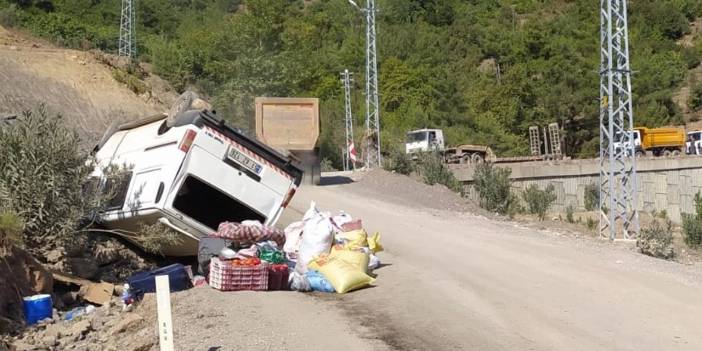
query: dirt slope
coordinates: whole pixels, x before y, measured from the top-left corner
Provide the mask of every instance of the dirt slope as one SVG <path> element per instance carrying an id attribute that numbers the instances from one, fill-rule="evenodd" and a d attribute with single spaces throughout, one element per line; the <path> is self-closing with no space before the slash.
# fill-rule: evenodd
<path id="1" fill-rule="evenodd" d="M 99 61 L 93 53 L 74 50 L 60 49 L 18 33 L 0 28 L 0 108 L 0 116 L 10 114 L 18 114 L 25 110 L 34 108 L 41 103 L 45 104 L 49 112 L 62 114 L 66 119 L 68 125 L 76 128 L 85 139 L 99 137 L 105 128 L 114 120 L 131 120 L 167 110 L 166 105 L 149 96 L 138 96 L 113 78 L 109 67 Z"/>
<path id="2" fill-rule="evenodd" d="M 689 101 L 691 92 L 693 85 L 702 80 L 702 64 L 689 71 L 685 82 L 673 95 L 673 100 L 680 108 L 683 113 L 684 119 L 689 130 L 697 130 L 702 128 L 702 111 L 694 111 L 689 108 Z M 702 18 L 699 18 L 690 24 L 690 33 L 686 34 L 678 41 L 678 45 L 688 48 L 694 46 L 695 41 L 702 35 Z"/>

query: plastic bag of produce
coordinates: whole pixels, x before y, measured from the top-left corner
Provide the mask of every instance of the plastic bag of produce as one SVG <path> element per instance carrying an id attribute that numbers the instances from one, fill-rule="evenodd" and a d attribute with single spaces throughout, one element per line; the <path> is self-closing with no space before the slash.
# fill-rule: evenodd
<path id="1" fill-rule="evenodd" d="M 380 259 L 376 256 L 377 255 L 371 254 L 369 256 L 368 270 L 369 272 L 379 267 L 381 262 L 380 263 Z"/>
<path id="2" fill-rule="evenodd" d="M 311 288 L 313 291 L 328 292 L 335 292 L 334 288 L 325 278 L 322 274 L 315 270 L 308 270 L 305 274 L 305 276 L 308 280 Z"/>
<path id="3" fill-rule="evenodd" d="M 341 225 L 341 231 L 347 232 L 350 231 L 363 229 L 362 219 L 355 219 L 357 220 L 350 221 Z"/>
<path id="4" fill-rule="evenodd" d="M 260 248 L 259 254 L 259 258 L 264 261 L 277 264 L 284 262 L 284 257 L 282 252 L 276 249 L 264 248 Z"/>
<path id="5" fill-rule="evenodd" d="M 305 275 L 300 273 L 296 271 L 292 271 L 289 275 L 289 280 L 290 290 L 299 291 L 304 292 L 311 291 L 310 283 L 308 279 Z"/>
<path id="6" fill-rule="evenodd" d="M 364 252 L 359 251 L 343 250 L 332 248 L 332 253 L 329 255 L 330 259 L 338 258 L 350 264 L 354 267 L 361 271 L 366 272 L 368 268 L 369 260 L 369 255 Z"/>
<path id="7" fill-rule="evenodd" d="M 252 245 L 247 249 L 243 249 L 239 250 L 234 258 L 241 259 L 253 258 L 258 257 L 258 248 L 256 245 Z"/>
<path id="8" fill-rule="evenodd" d="M 284 231 L 285 237 L 285 243 L 283 249 L 288 259 L 294 260 L 297 259 L 300 241 L 302 234 L 303 234 L 304 222 L 298 221 L 299 222 L 294 222 L 287 226 Z"/>
<path id="9" fill-rule="evenodd" d="M 363 247 L 367 247 L 367 232 L 363 229 L 339 233 L 335 237 L 337 241 L 343 243 L 346 249 L 353 250 L 359 249 Z"/>
<path id="10" fill-rule="evenodd" d="M 374 282 L 374 278 L 370 277 L 362 270 L 343 260 L 338 258 L 328 260 L 328 262 L 319 268 L 320 273 L 329 281 L 336 291 L 338 293 L 344 293 L 364 287 Z"/>
<path id="11" fill-rule="evenodd" d="M 342 210 L 340 213 L 332 218 L 332 221 L 338 231 L 343 231 L 342 228 L 344 225 L 352 221 L 353 219 L 350 215 L 345 213 Z"/>
<path id="12" fill-rule="evenodd" d="M 382 245 L 380 243 L 380 233 L 376 232 L 374 235 L 367 238 L 367 244 L 370 250 L 374 253 L 380 252 L 384 250 Z"/>
<path id="13" fill-rule="evenodd" d="M 324 253 L 328 253 L 332 244 L 333 238 L 332 230 L 333 230 L 332 224 L 328 214 L 318 212 L 313 201 L 305 217 L 303 233 L 300 243 L 298 258 L 298 265 L 300 262 L 303 266 L 303 271 L 305 271 L 305 267 L 314 257 Z"/>

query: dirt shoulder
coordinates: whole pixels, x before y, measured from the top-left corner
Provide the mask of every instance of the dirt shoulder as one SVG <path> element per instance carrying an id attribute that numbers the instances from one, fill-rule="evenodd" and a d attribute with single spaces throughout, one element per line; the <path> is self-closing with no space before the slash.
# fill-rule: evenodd
<path id="1" fill-rule="evenodd" d="M 347 191 L 374 199 L 387 201 L 396 204 L 424 208 L 441 211 L 468 212 L 483 215 L 492 215 L 469 200 L 462 197 L 457 193 L 440 184 L 430 185 L 424 184 L 421 180 L 379 169 L 366 172 L 356 172 L 348 178 L 352 182 L 343 186 Z"/>

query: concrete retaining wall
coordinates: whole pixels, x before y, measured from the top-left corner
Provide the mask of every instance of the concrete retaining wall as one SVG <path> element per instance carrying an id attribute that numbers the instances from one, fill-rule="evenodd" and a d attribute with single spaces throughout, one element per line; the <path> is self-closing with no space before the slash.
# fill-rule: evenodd
<path id="1" fill-rule="evenodd" d="M 665 210 L 674 222 L 680 222 L 682 213 L 694 213 L 694 195 L 702 189 L 702 157 L 682 157 L 678 158 L 645 158 L 637 159 L 637 205 L 639 210 L 648 212 Z M 566 207 L 570 205 L 577 211 L 584 211 L 584 195 L 586 186 L 590 184 L 599 185 L 599 160 L 574 160 L 554 162 L 535 162 L 498 164 L 497 166 L 510 168 L 513 190 L 520 192 L 533 183 L 543 190 L 551 183 L 555 187 L 557 199 L 549 211 L 556 212 L 565 212 Z M 477 200 L 478 196 L 472 187 L 474 167 L 457 165 L 450 167 L 457 179 L 465 184 L 468 196 Z"/>

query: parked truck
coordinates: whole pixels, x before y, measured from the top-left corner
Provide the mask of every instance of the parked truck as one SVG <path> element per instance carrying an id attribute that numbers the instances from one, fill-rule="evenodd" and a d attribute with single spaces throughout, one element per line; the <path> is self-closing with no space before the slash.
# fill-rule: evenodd
<path id="1" fill-rule="evenodd" d="M 296 165 L 304 171 L 303 183 L 318 185 L 320 181 L 321 165 L 317 143 L 320 131 L 319 120 L 319 100 L 315 98 L 291 98 L 269 97 L 259 97 L 255 99 L 256 111 L 256 138 L 267 145 L 290 157 Z"/>
<path id="2" fill-rule="evenodd" d="M 466 144 L 446 147 L 442 129 L 420 129 L 408 132 L 405 145 L 406 154 L 416 160 L 420 153 L 436 151 L 442 156 L 444 163 L 455 164 L 463 164 L 489 162 L 493 163 L 508 162 L 520 162 L 544 160 L 545 156 L 541 155 L 531 156 L 503 157 L 498 159 L 489 146 Z"/>
<path id="3" fill-rule="evenodd" d="M 691 131 L 687 133 L 686 152 L 689 155 L 702 155 L 702 131 L 697 130 L 695 131 Z"/>
<path id="4" fill-rule="evenodd" d="M 678 156 L 686 150 L 686 136 L 685 129 L 681 127 L 663 128 L 652 128 L 638 127 L 630 132 L 628 140 L 624 140 L 624 135 L 618 134 L 614 145 L 615 149 L 619 149 L 625 145 L 633 142 L 634 153 L 638 156 L 642 156 L 649 153 L 655 156 Z"/>

